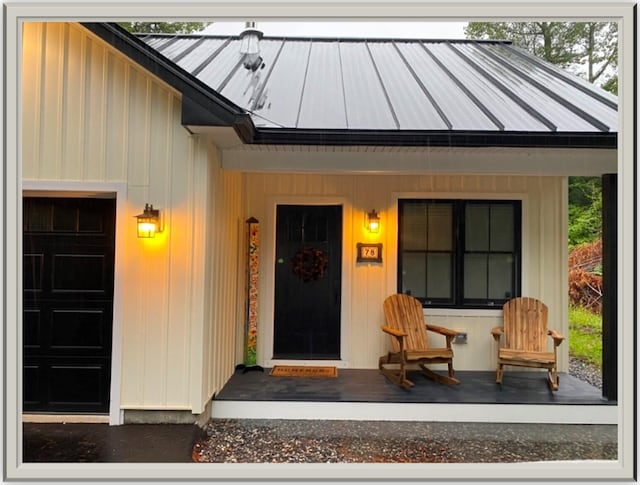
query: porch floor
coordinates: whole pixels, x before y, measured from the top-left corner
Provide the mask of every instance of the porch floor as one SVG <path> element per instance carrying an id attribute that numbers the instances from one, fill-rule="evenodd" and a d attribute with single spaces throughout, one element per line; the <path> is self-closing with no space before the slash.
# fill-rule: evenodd
<path id="1" fill-rule="evenodd" d="M 502 386 L 495 383 L 495 371 L 457 371 L 456 376 L 462 383 L 456 386 L 448 386 L 435 383 L 418 372 L 410 372 L 409 377 L 416 385 L 408 391 L 391 383 L 375 369 L 339 369 L 337 378 L 269 377 L 269 368 L 262 372 L 253 370 L 248 372 L 236 371 L 213 401 L 212 417 L 229 418 L 279 418 L 313 419 L 314 415 L 318 419 L 394 419 L 407 420 L 417 416 L 423 418 L 418 420 L 461 420 L 472 421 L 501 420 L 507 422 L 561 422 L 615 424 L 617 402 L 603 399 L 601 390 L 568 374 L 560 374 L 560 389 L 554 393 L 548 389 L 545 372 L 505 371 Z M 464 408 L 464 418 L 458 413 Z"/>

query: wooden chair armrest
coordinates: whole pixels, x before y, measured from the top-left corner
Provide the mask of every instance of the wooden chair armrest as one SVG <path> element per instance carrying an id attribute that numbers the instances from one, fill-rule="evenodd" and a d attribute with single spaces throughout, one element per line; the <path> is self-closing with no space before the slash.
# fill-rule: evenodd
<path id="1" fill-rule="evenodd" d="M 426 324 L 427 331 L 428 330 L 433 331 L 442 335 L 449 337 L 455 337 L 458 333 L 457 331 L 431 324 Z"/>
<path id="2" fill-rule="evenodd" d="M 502 326 L 498 326 L 491 329 L 491 333 L 495 340 L 498 341 L 499 341 L 501 336 L 504 332 L 504 330 Z"/>
<path id="3" fill-rule="evenodd" d="M 393 336 L 397 338 L 401 338 L 407 336 L 407 334 L 401 331 L 392 328 L 387 326 L 381 326 L 381 328 L 384 332 Z"/>
<path id="4" fill-rule="evenodd" d="M 453 330 L 435 325 L 429 324 L 425 324 L 428 331 L 432 331 L 439 334 L 444 336 L 446 340 L 446 346 L 449 350 L 451 348 L 452 342 L 455 337 L 459 332 Z"/>
<path id="5" fill-rule="evenodd" d="M 554 330 L 548 330 L 548 335 L 552 337 L 554 341 L 554 346 L 559 346 L 562 342 L 564 340 L 564 336 Z"/>

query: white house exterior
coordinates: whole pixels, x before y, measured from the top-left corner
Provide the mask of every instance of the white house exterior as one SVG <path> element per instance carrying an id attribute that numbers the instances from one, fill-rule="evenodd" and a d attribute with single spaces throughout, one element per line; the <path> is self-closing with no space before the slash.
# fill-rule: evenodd
<path id="1" fill-rule="evenodd" d="M 265 368 L 284 361 L 274 356 L 274 287 L 276 260 L 276 210 L 278 205 L 335 205 L 341 207 L 340 355 L 327 361 L 341 368 L 375 369 L 389 342 L 381 331 L 383 298 L 398 291 L 398 202 L 403 199 L 520 201 L 521 205 L 521 269 L 520 294 L 541 299 L 549 306 L 552 327 L 568 336 L 567 257 L 567 176 L 616 174 L 618 156 L 616 147 L 438 146 L 383 146 L 374 144 L 246 143 L 232 126 L 185 124 L 182 91 L 81 24 L 68 22 L 25 22 L 23 31 L 21 128 L 23 197 L 115 198 L 116 203 L 113 307 L 109 417 L 112 424 L 138 420 L 154 420 L 157 414 L 174 419 L 207 419 L 211 402 L 243 359 L 245 315 L 246 219 L 256 217 L 261 229 L 257 363 Z M 456 370 L 494 370 L 496 348 L 489 329 L 501 323 L 501 309 L 426 307 L 424 316 L 432 323 L 468 333 L 468 343 L 454 347 Z M 164 231 L 151 240 L 137 239 L 135 216 L 150 202 L 163 213 Z M 357 263 L 356 243 L 382 243 L 382 264 Z M 364 214 L 374 208 L 381 215 L 381 231 L 369 234 L 363 226 Z M 559 371 L 568 371 L 568 345 L 559 348 Z M 309 359 L 283 359 L 288 362 L 311 364 Z"/>

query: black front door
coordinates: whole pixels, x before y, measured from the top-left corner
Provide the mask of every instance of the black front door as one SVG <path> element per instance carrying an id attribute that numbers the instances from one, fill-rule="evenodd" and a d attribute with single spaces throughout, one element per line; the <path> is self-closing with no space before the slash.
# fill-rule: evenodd
<path id="1" fill-rule="evenodd" d="M 109 408 L 112 331 L 115 236 L 115 199 L 51 198 L 24 198 L 23 206 L 23 410 L 29 412 L 107 413 Z"/>
<path id="2" fill-rule="evenodd" d="M 273 358 L 278 359 L 305 359 L 312 360 L 340 358 L 340 323 L 342 246 L 342 206 L 315 206 L 281 205 L 277 207 L 276 227 L 275 300 Z"/>

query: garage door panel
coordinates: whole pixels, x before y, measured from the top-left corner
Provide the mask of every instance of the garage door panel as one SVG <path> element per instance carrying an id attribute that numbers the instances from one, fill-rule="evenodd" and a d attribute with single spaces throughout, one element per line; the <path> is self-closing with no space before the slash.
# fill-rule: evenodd
<path id="1" fill-rule="evenodd" d="M 23 319 L 23 348 L 24 366 L 23 405 L 26 412 L 81 412 L 101 413 L 108 412 L 109 404 L 113 307 L 113 290 L 115 243 L 115 199 L 53 198 L 24 198 L 23 213 L 24 226 Z"/>
<path id="2" fill-rule="evenodd" d="M 23 407 L 27 408 L 36 406 L 40 404 L 40 391 L 39 393 L 40 383 L 41 367 L 36 364 L 24 364 L 23 371 Z"/>
<path id="3" fill-rule="evenodd" d="M 43 287 L 44 254 L 40 253 L 41 254 L 24 254 L 23 259 L 23 287 L 25 291 L 41 291 Z"/>
<path id="4" fill-rule="evenodd" d="M 52 291 L 56 293 L 61 292 L 94 292 L 105 293 L 109 288 L 107 281 L 107 261 L 104 254 L 56 254 L 53 258 Z"/>
<path id="5" fill-rule="evenodd" d="M 73 359 L 61 357 L 55 358 L 38 358 L 26 358 L 23 374 L 23 407 L 25 411 L 54 412 L 105 412 L 105 404 L 109 399 L 108 385 L 110 381 L 110 360 L 105 358 L 101 359 L 93 358 L 87 359 L 83 362 Z"/>
<path id="6" fill-rule="evenodd" d="M 42 345 L 41 320 L 41 311 L 38 309 L 25 309 L 23 313 L 23 343 L 26 349 L 39 349 Z"/>
<path id="7" fill-rule="evenodd" d="M 49 369 L 48 393 L 50 406 L 55 407 L 67 407 L 71 405 L 99 407 L 105 398 L 102 384 L 108 376 L 103 362 L 81 365 L 52 365 Z"/>
<path id="8" fill-rule="evenodd" d="M 74 355 L 79 357 L 90 356 L 110 356 L 112 346 L 112 306 L 110 301 L 92 300 L 74 300 L 46 300 L 38 303 L 36 308 L 26 308 L 23 312 L 23 342 L 24 356 L 55 356 Z"/>
<path id="9" fill-rule="evenodd" d="M 50 330 L 50 346 L 52 350 L 73 350 L 77 352 L 84 350 L 95 352 L 101 352 L 110 351 L 110 344 L 104 340 L 107 335 L 107 319 L 111 320 L 103 309 L 58 309 L 52 311 L 52 316 Z"/>

